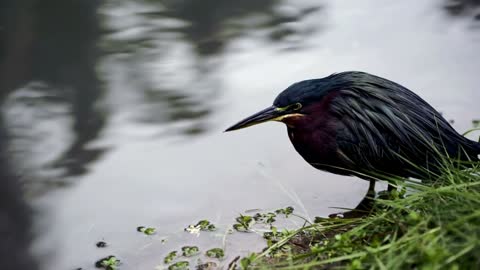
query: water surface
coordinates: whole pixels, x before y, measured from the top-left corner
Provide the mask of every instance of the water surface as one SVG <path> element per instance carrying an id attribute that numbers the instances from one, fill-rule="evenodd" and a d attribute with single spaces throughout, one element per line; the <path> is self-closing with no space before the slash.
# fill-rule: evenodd
<path id="1" fill-rule="evenodd" d="M 334 72 L 349 70 L 362 70 L 394 80 L 413 90 L 452 120 L 457 131 L 464 131 L 471 127 L 471 120 L 480 117 L 480 96 L 478 72 L 480 66 L 478 21 L 468 5 L 459 7 L 440 1 L 260 1 L 124 1 L 88 2 L 71 7 L 57 2 L 56 8 L 47 4 L 31 11 L 38 21 L 31 25 L 31 72 L 15 84 L 8 100 L 6 113 L 11 131 L 18 135 L 13 145 L 24 170 L 37 176 L 29 184 L 29 190 L 39 211 L 37 229 L 43 233 L 37 245 L 38 254 L 47 255 L 46 269 L 92 268 L 92 263 L 103 255 L 115 254 L 123 260 L 125 269 L 152 269 L 162 261 L 165 254 L 185 244 L 199 244 L 202 249 L 226 245 L 227 254 L 235 255 L 260 250 L 263 243 L 257 235 L 235 234 L 223 239 L 223 233 L 238 214 L 248 209 L 274 209 L 291 205 L 304 217 L 324 216 L 339 211 L 331 207 L 354 207 L 366 193 L 367 183 L 356 178 L 337 176 L 316 170 L 304 162 L 290 144 L 283 124 L 269 123 L 233 133 L 223 133 L 224 129 L 242 118 L 271 104 L 277 94 L 295 81 L 326 76 Z M 219 234 L 203 234 L 199 237 L 182 232 L 184 226 L 206 218 L 220 226 Z M 135 230 L 140 224 L 158 228 L 157 236 L 144 237 Z M 100 239 L 109 243 L 108 249 L 100 250 L 94 246 Z"/>

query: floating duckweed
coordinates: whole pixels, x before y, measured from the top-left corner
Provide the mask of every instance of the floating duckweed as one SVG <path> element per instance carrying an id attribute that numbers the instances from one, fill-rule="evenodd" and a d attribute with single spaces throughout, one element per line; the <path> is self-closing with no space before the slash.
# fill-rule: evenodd
<path id="1" fill-rule="evenodd" d="M 99 248 L 103 248 L 107 246 L 107 243 L 103 241 L 100 241 L 96 243 L 96 246 Z"/>
<path id="2" fill-rule="evenodd" d="M 184 229 L 186 231 L 192 234 L 196 234 L 199 235 L 201 229 L 200 228 L 195 226 L 196 225 L 189 225 L 188 227 Z"/>
<path id="3" fill-rule="evenodd" d="M 169 253 L 168 253 L 166 257 L 164 259 L 164 263 L 167 264 L 171 263 L 176 257 L 177 255 L 177 251 L 173 251 Z"/>
<path id="4" fill-rule="evenodd" d="M 234 224 L 233 227 L 236 231 L 243 232 L 248 232 L 248 229 L 243 226 L 244 225 L 238 224 Z"/>
<path id="5" fill-rule="evenodd" d="M 263 235 L 263 238 L 267 240 L 267 246 L 269 247 L 276 243 L 282 239 L 286 236 L 286 233 L 280 232 L 278 232 L 277 228 L 274 226 L 272 226 L 271 229 L 273 231 L 267 232 L 266 231 Z"/>
<path id="6" fill-rule="evenodd" d="M 144 232 L 145 234 L 150 235 L 154 234 L 156 232 L 155 228 L 146 228 Z"/>
<path id="7" fill-rule="evenodd" d="M 197 265 L 196 269 L 199 270 L 209 270 L 218 269 L 218 265 L 214 262 L 208 262 L 201 264 Z"/>
<path id="8" fill-rule="evenodd" d="M 255 253 L 251 253 L 250 255 L 245 257 L 241 259 L 240 258 L 240 263 L 241 269 L 249 269 L 255 259 L 256 259 L 257 255 Z"/>
<path id="9" fill-rule="evenodd" d="M 200 221 L 195 224 L 197 225 L 189 225 L 186 229 L 185 227 L 185 231 L 195 234 L 197 234 L 201 231 L 215 231 L 216 229 L 215 225 L 210 222 L 211 221 L 205 220 L 200 220 Z"/>
<path id="10" fill-rule="evenodd" d="M 187 261 L 181 261 L 176 263 L 175 263 L 169 266 L 168 269 L 169 270 L 184 270 L 189 269 L 189 262 Z"/>
<path id="11" fill-rule="evenodd" d="M 224 250 L 220 248 L 213 248 L 207 251 L 206 252 L 206 256 L 212 258 L 222 259 L 224 256 Z"/>
<path id="12" fill-rule="evenodd" d="M 287 218 L 290 214 L 292 214 L 294 210 L 294 208 L 290 206 L 289 206 L 283 209 L 279 209 L 275 210 L 275 213 L 278 214 L 285 214 Z"/>
<path id="13" fill-rule="evenodd" d="M 121 261 L 114 256 L 112 255 L 107 257 L 106 257 L 99 260 L 95 263 L 95 266 L 98 268 L 102 268 L 108 270 L 113 270 L 118 269 L 119 264 L 120 266 Z"/>
<path id="14" fill-rule="evenodd" d="M 248 216 L 240 215 L 240 217 L 237 217 L 236 220 L 239 223 L 234 224 L 233 227 L 234 229 L 238 231 L 245 232 L 249 231 L 250 227 L 255 223 L 255 221 L 252 216 Z"/>
<path id="15" fill-rule="evenodd" d="M 196 255 L 200 252 L 199 248 L 195 246 L 185 246 L 181 248 L 182 252 L 182 255 L 186 257 L 190 257 Z"/>
<path id="16" fill-rule="evenodd" d="M 200 221 L 195 225 L 201 228 L 201 230 L 205 230 L 212 231 L 216 229 L 215 225 L 213 225 L 210 221 L 206 220 L 202 220 Z"/>
<path id="17" fill-rule="evenodd" d="M 266 232 L 263 234 L 263 238 L 267 240 L 279 240 L 285 237 L 284 233 L 280 232 L 278 232 L 275 230 L 276 231 Z"/>
<path id="18" fill-rule="evenodd" d="M 260 223 L 270 224 L 276 221 L 275 219 L 276 215 L 275 213 L 269 212 L 265 214 L 261 213 L 258 213 L 253 216 L 255 217 L 253 217 L 256 222 L 262 222 Z"/>
<path id="19" fill-rule="evenodd" d="M 480 119 L 474 119 L 473 121 L 472 119 L 472 124 L 474 128 L 480 128 Z"/>
<path id="20" fill-rule="evenodd" d="M 137 227 L 137 231 L 140 232 L 142 232 L 147 235 L 151 235 L 155 234 L 156 230 L 156 229 L 152 227 L 148 227 L 141 226 Z"/>

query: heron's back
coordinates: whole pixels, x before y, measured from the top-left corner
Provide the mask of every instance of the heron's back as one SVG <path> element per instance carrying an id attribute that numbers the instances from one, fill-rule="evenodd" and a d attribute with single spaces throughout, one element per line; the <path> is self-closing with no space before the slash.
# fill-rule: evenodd
<path id="1" fill-rule="evenodd" d="M 328 93 L 335 93 L 336 97 L 331 102 L 328 112 L 335 123 L 336 143 L 336 153 L 335 164 L 352 170 L 366 172 L 373 171 L 405 176 L 419 177 L 426 170 L 437 172 L 441 169 L 446 159 L 461 160 L 467 167 L 470 162 L 479 162 L 478 156 L 480 152 L 480 143 L 469 140 L 458 133 L 440 113 L 419 96 L 401 85 L 383 78 L 362 72 L 345 72 L 330 76 L 331 84 Z"/>

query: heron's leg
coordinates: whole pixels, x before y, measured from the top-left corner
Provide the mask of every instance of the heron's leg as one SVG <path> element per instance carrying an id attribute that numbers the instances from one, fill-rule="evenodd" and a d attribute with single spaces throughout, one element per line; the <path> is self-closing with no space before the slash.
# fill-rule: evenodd
<path id="1" fill-rule="evenodd" d="M 364 198 L 360 202 L 353 210 L 354 211 L 368 212 L 371 210 L 375 196 L 375 180 L 370 180 L 369 182 L 369 186 L 366 194 Z"/>
<path id="2" fill-rule="evenodd" d="M 394 198 L 394 191 L 397 191 L 398 188 L 395 183 L 388 183 L 387 191 L 381 191 L 378 196 L 378 198 L 384 199 L 386 200 L 390 200 Z"/>
<path id="3" fill-rule="evenodd" d="M 368 190 L 365 196 L 355 208 L 349 211 L 342 213 L 337 213 L 329 215 L 330 218 L 343 216 L 344 218 L 348 218 L 361 217 L 367 215 L 370 211 L 372 209 L 375 196 L 375 180 L 370 180 Z"/>
<path id="4" fill-rule="evenodd" d="M 369 180 L 369 186 L 367 192 L 365 196 L 355 208 L 351 211 L 344 213 L 344 217 L 356 217 L 363 216 L 368 214 L 372 208 L 375 197 L 375 180 Z"/>
<path id="5" fill-rule="evenodd" d="M 376 181 L 374 180 L 369 180 L 369 187 L 367 193 L 366 197 L 367 196 L 372 194 L 373 196 L 375 193 L 375 185 Z"/>

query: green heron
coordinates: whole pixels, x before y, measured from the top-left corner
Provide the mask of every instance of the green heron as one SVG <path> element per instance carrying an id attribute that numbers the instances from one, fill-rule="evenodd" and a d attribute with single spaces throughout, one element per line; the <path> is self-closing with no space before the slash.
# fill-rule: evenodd
<path id="1" fill-rule="evenodd" d="M 315 168 L 337 174 L 356 176 L 370 181 L 369 191 L 374 188 L 374 181 L 380 176 L 395 176 L 425 179 L 440 173 L 446 157 L 454 158 L 464 163 L 477 162 L 480 151 L 480 143 L 472 141 L 457 133 L 438 111 L 417 95 L 403 86 L 389 80 L 363 72 L 352 71 L 333 74 L 325 78 L 306 80 L 295 83 L 279 94 L 271 106 L 249 117 L 230 127 L 226 131 L 236 130 L 269 121 L 278 121 L 286 124 L 289 138 L 297 152 L 310 164 Z"/>

